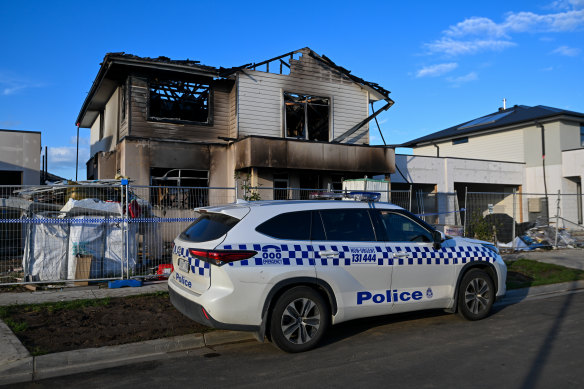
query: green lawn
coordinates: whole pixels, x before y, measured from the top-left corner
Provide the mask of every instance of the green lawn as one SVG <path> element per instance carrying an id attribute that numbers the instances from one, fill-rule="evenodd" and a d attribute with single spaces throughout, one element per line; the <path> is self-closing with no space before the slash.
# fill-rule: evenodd
<path id="1" fill-rule="evenodd" d="M 515 289 L 533 286 L 552 284 L 580 280 L 584 280 L 584 271 L 575 269 L 567 268 L 562 266 L 524 259 L 520 259 L 515 261 L 506 261 L 508 272 L 506 285 L 508 289 Z"/>

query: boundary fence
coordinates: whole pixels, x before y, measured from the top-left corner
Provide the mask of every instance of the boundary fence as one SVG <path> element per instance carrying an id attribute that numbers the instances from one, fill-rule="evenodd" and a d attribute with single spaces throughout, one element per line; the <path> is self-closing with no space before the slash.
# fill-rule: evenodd
<path id="1" fill-rule="evenodd" d="M 344 192 L 324 189 L 249 187 L 175 187 L 130 185 L 127 181 L 111 180 L 99 184 L 36 186 L 0 186 L 0 285 L 47 283 L 69 283 L 84 284 L 88 282 L 132 278 L 159 278 L 170 272 L 173 239 L 197 218 L 196 207 L 233 203 L 236 199 L 287 200 L 311 199 L 315 194 Z M 499 246 L 510 250 L 579 245 L 584 234 L 582 223 L 582 195 L 563 194 L 545 195 L 513 192 L 503 193 L 430 193 L 407 190 L 382 191 L 382 201 L 389 201 L 410 211 L 446 233 L 497 242 Z"/>

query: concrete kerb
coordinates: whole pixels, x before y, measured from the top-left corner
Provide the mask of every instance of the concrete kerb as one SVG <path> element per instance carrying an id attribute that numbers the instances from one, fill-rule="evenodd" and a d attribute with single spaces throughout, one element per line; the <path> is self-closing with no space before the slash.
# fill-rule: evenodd
<path id="1" fill-rule="evenodd" d="M 139 362 L 163 359 L 174 353 L 193 351 L 220 345 L 256 340 L 251 333 L 230 331 L 214 331 L 206 334 L 193 334 L 121 345 L 75 350 L 38 356 L 32 356 L 25 350 L 13 333 L 12 336 L 25 351 L 20 354 L 20 359 L 4 360 L 4 354 L 1 358 L 0 385 L 23 382 L 96 370 Z"/>
<path id="2" fill-rule="evenodd" d="M 225 331 L 214 331 L 203 334 L 193 334 L 115 346 L 76 350 L 50 354 L 35 357 L 30 355 L 10 329 L 0 319 L 0 385 L 9 384 L 103 369 L 138 362 L 164 359 L 182 352 L 204 352 L 204 348 L 226 344 L 243 342 L 255 340 L 253 334 L 245 332 Z M 543 298 L 547 295 L 571 291 L 584 291 L 584 280 L 565 283 L 534 287 L 509 291 L 496 305 L 510 305 L 526 300 Z"/>

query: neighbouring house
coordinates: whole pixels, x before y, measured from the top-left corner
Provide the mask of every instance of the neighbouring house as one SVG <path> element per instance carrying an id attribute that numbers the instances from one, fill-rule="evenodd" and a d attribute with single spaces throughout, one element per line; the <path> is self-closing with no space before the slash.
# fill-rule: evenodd
<path id="1" fill-rule="evenodd" d="M 368 122 L 393 104 L 388 91 L 378 85 L 361 79 L 308 47 L 264 61 L 228 68 L 207 66 L 192 60 L 172 60 L 166 57 L 144 58 L 122 53 L 107 53 L 77 119 L 78 127 L 90 128 L 90 158 L 87 164 L 87 179 L 113 178 L 117 175 L 129 177 L 138 185 L 200 187 L 235 187 L 235 173 L 249 177 L 249 185 L 275 189 L 269 192 L 262 191 L 262 199 L 290 197 L 282 188 L 340 188 L 343 179 L 377 175 L 389 176 L 394 170 L 394 149 L 382 146 L 370 146 Z M 195 206 L 208 203 L 207 194 L 195 201 Z M 156 206 L 158 192 L 152 191 L 150 201 Z"/>
<path id="2" fill-rule="evenodd" d="M 572 215 L 572 223 L 583 224 L 582 210 L 583 206 L 582 185 L 584 173 L 584 114 L 545 106 L 531 106 L 516 105 L 451 127 L 407 142 L 401 146 L 413 148 L 413 155 L 396 155 L 397 172 L 391 176 L 392 188 L 406 188 L 411 183 L 428 191 L 449 192 L 456 191 L 461 200 L 465 191 L 480 192 L 511 192 L 555 195 L 560 191 L 565 196 L 560 209 L 563 215 Z M 525 221 L 546 212 L 542 202 L 529 201 L 527 209 L 522 209 Z M 546 215 L 556 215 L 556 205 L 549 201 Z"/>
<path id="3" fill-rule="evenodd" d="M 0 129 L 0 185 L 39 185 L 40 179 L 41 132 L 29 131 L 6 130 Z"/>

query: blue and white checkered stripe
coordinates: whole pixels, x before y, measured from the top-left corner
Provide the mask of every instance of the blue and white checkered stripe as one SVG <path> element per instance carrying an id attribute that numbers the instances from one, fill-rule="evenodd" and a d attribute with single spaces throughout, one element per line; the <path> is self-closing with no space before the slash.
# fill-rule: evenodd
<path id="1" fill-rule="evenodd" d="M 351 261 L 352 254 L 349 246 L 343 245 L 299 245 L 293 244 L 271 245 L 249 244 L 240 244 L 236 245 L 225 245 L 217 249 L 234 250 L 253 250 L 258 251 L 257 255 L 249 259 L 230 263 L 229 266 L 255 266 L 274 265 L 297 266 L 311 265 L 328 266 L 356 266 Z M 495 262 L 496 257 L 492 251 L 482 246 L 468 246 L 444 247 L 438 250 L 428 247 L 422 247 L 406 245 L 402 246 L 394 245 L 390 246 L 371 246 L 375 250 L 377 266 L 390 265 L 402 266 L 413 265 L 435 265 L 464 264 L 475 261 Z M 331 250 L 338 252 L 338 257 L 333 258 L 320 256 L 319 251 Z M 266 251 L 278 254 L 278 258 L 271 260 L 265 257 Z M 394 257 L 394 253 L 404 253 L 408 253 L 408 257 L 401 258 Z"/>
<path id="2" fill-rule="evenodd" d="M 191 272 L 196 275 L 202 276 L 206 278 L 210 278 L 210 264 L 195 257 L 191 254 L 187 248 L 182 247 L 178 246 L 174 246 L 173 253 L 189 261 L 190 269 Z"/>

